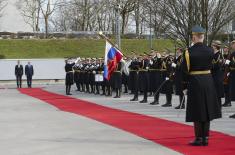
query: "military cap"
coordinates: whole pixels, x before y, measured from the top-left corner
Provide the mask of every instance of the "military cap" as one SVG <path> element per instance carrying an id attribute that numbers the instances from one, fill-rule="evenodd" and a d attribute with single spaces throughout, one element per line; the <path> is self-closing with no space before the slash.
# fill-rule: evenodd
<path id="1" fill-rule="evenodd" d="M 235 43 L 235 40 L 234 40 L 230 43 L 233 44 Z"/>
<path id="2" fill-rule="evenodd" d="M 192 30 L 192 34 L 204 34 L 205 33 L 205 29 L 198 25 L 197 25 L 193 27 Z"/>

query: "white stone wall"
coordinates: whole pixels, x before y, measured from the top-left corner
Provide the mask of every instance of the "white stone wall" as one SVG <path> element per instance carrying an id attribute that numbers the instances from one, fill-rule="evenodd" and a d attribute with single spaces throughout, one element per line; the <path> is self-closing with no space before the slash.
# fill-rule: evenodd
<path id="1" fill-rule="evenodd" d="M 37 80 L 46 79 L 52 79 L 50 80 L 59 79 L 63 79 L 65 78 L 65 74 L 64 67 L 65 66 L 64 59 L 23 59 L 25 60 L 21 60 L 21 64 L 25 67 L 25 66 L 29 60 L 34 67 L 34 75 L 33 79 L 39 79 Z M 3 59 L 1 60 L 0 61 L 0 80 L 15 80 L 15 73 L 14 75 L 15 68 L 16 63 L 17 65 L 17 60 L 15 59 Z M 23 79 L 25 79 L 25 75 L 23 75 Z"/>

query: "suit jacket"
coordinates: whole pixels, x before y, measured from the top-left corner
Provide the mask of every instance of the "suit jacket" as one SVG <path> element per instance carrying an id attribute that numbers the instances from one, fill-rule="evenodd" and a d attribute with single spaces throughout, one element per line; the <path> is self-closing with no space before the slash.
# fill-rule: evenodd
<path id="1" fill-rule="evenodd" d="M 28 76 L 33 76 L 34 74 L 34 72 L 33 65 L 26 65 L 25 68 L 25 75 Z"/>
<path id="2" fill-rule="evenodd" d="M 15 67 L 15 75 L 18 76 L 22 76 L 23 74 L 23 66 L 21 65 L 18 66 L 17 64 Z"/>

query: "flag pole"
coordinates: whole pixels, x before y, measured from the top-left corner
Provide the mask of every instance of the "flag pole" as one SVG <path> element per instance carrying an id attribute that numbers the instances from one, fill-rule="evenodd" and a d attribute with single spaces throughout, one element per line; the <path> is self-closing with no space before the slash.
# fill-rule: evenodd
<path id="1" fill-rule="evenodd" d="M 121 50 L 117 47 L 118 46 L 114 44 L 108 37 L 104 35 L 102 31 L 101 31 L 97 34 L 100 36 L 110 43 L 112 46 L 121 52 Z M 122 52 L 123 56 L 125 56 L 125 57 L 127 56 L 123 53 Z"/>

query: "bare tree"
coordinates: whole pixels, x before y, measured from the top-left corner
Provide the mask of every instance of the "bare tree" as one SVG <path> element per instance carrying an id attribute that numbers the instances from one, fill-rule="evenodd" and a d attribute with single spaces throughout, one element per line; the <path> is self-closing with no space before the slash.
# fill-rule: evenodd
<path id="1" fill-rule="evenodd" d="M 39 24 L 40 8 L 40 0 L 18 0 L 16 3 L 16 8 L 20 10 L 21 14 L 23 17 L 25 22 L 31 26 L 34 32 L 37 31 L 39 31 Z"/>
<path id="2" fill-rule="evenodd" d="M 166 0 L 161 2 L 161 7 L 166 6 L 165 10 L 167 22 L 169 25 L 168 33 L 170 38 L 178 38 L 183 41 L 184 45 L 188 46 L 190 45 L 191 31 L 192 26 L 197 24 L 202 26 L 206 29 L 206 33 L 210 36 L 208 43 L 210 44 L 215 37 L 218 32 L 229 22 L 235 17 L 234 2 L 233 0 Z"/>
<path id="3" fill-rule="evenodd" d="M 7 3 L 8 5 L 7 0 L 0 0 L 0 17 L 4 16 L 3 15 L 3 10 L 7 5 Z"/>
<path id="4" fill-rule="evenodd" d="M 45 37 L 48 38 L 49 26 L 49 20 L 51 16 L 57 8 L 63 5 L 65 5 L 64 1 L 58 0 L 40 0 L 40 7 L 44 21 L 45 33 Z"/>

